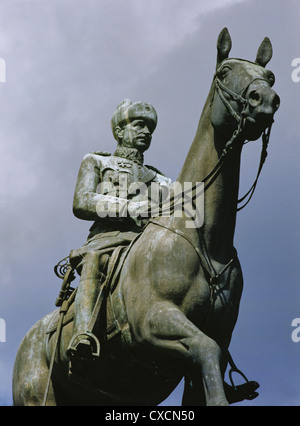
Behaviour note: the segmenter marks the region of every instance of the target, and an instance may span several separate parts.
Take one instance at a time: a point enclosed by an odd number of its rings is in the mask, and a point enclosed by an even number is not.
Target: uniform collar
[[[113,155],[119,157],[127,159],[140,164],[143,165],[144,161],[144,155],[136,149],[134,148],[130,148],[126,147],[118,146],[116,150]]]

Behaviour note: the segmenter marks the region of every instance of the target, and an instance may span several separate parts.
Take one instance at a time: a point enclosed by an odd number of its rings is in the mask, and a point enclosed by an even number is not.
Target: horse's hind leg
[[[19,348],[14,365],[13,378],[13,402],[14,406],[42,406],[48,375],[48,368],[45,353],[45,326],[42,319],[30,330],[24,338]],[[55,406],[56,403],[53,391],[52,384],[50,386],[47,401],[47,405]]]
[[[207,405],[229,405],[225,395],[221,370],[221,350],[215,341],[206,335],[190,322],[182,312],[174,305],[168,302],[158,302],[149,309],[140,328],[141,338],[162,351],[169,352],[170,356],[183,359],[187,363],[187,368],[191,368],[199,373],[202,378],[204,387]]]

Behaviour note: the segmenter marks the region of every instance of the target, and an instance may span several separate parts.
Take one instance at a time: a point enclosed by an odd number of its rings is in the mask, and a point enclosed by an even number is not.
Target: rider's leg
[[[73,327],[73,335],[68,350],[68,354],[73,358],[77,358],[90,360],[94,357],[99,355],[97,348],[99,348],[99,343],[96,337],[89,328],[89,325],[93,311],[99,292],[102,283],[105,277],[103,273],[100,270],[100,258],[99,253],[91,251],[87,253],[85,257],[81,273],[81,277],[79,285],[77,289],[77,293],[75,301],[75,311]]]

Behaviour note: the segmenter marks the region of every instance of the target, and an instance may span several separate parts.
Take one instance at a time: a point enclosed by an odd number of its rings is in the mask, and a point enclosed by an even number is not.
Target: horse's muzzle
[[[268,85],[264,82],[259,83],[261,84],[255,83],[252,88],[250,85],[246,98],[247,102],[246,114],[247,120],[246,128],[247,126],[247,136],[249,140],[257,140],[267,127],[268,128],[273,122],[275,112],[279,109],[280,103],[280,99],[276,92]]]

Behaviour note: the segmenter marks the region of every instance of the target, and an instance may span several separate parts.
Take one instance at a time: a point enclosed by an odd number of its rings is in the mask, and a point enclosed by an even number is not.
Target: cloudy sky
[[[88,152],[96,150],[114,151],[115,145],[110,128],[110,119],[118,103],[125,98],[149,101],[156,107],[159,120],[150,151],[146,155],[147,163],[155,165],[171,178],[176,179],[195,133],[199,117],[211,84],[216,60],[216,40],[221,29],[227,25],[234,43],[230,56],[254,60],[258,47],[266,35],[271,39],[274,51],[273,59],[268,66],[276,76],[275,89],[282,99],[272,132],[267,162],[264,168],[254,197],[249,206],[238,215],[235,243],[243,269],[245,284],[238,322],[232,339],[231,352],[236,362],[249,378],[260,383],[260,397],[245,405],[300,405],[300,344],[291,340],[292,319],[300,317],[299,262],[300,238],[298,220],[300,216],[299,191],[299,114],[300,84],[292,81],[292,60],[300,56],[299,35],[300,4],[298,0],[170,0],[6,0],[0,0],[0,56],[6,62],[6,82],[0,82],[0,180],[1,184],[0,261],[0,317],[6,323],[6,342],[0,342],[0,405],[10,405],[12,368],[16,352],[21,340],[31,326],[41,317],[55,308],[54,303],[62,282],[53,274],[53,265],[85,241],[90,224],[72,216],[72,198],[81,159]],[[243,152],[241,174],[241,195],[250,186],[256,174],[260,152],[259,141],[246,146]],[[164,404],[179,405],[183,386],[179,387]]]

